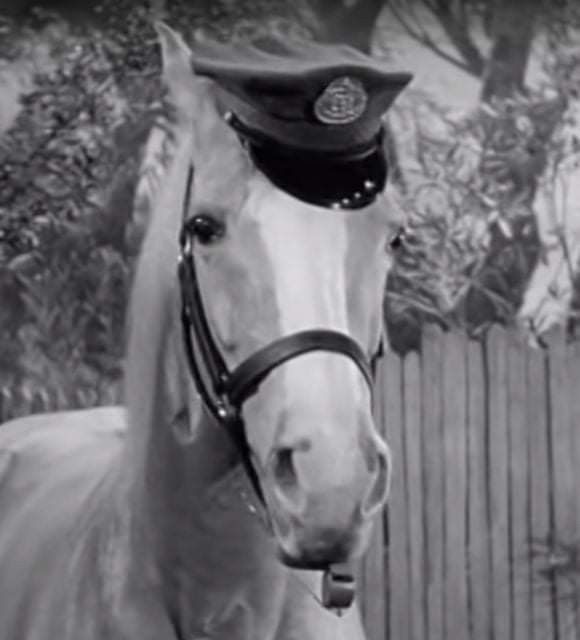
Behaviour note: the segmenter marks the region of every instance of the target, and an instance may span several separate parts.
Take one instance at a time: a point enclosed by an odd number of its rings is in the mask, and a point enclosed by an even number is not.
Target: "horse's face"
[[[197,241],[194,252],[205,310],[216,342],[231,369],[261,347],[294,332],[318,327],[348,333],[371,357],[381,340],[383,291],[390,262],[388,240],[400,223],[386,194],[366,209],[354,211],[331,210],[306,204],[277,189],[253,167],[237,137],[216,111],[210,83],[198,80],[190,103],[195,106],[194,184],[188,216],[207,215],[219,224],[224,234],[208,243]],[[367,542],[372,517],[383,507],[388,491],[390,466],[388,449],[373,423],[369,387],[356,365],[343,355],[318,350],[295,358],[275,369],[243,407],[247,433],[283,557],[298,565],[341,561],[360,553]]]

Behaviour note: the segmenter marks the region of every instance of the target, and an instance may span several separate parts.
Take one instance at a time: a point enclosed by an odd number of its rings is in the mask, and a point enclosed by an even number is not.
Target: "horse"
[[[174,154],[155,199],[135,274],[129,310],[124,405],[33,415],[8,422],[0,428],[0,639],[5,640],[138,640],[264,639],[362,640],[365,636],[357,601],[338,615],[319,601],[328,567],[346,566],[364,553],[373,523],[387,500],[391,467],[389,449],[373,421],[367,362],[383,340],[382,303],[386,278],[392,259],[389,242],[401,226],[401,208],[387,186],[359,210],[322,207],[294,197],[266,177],[217,106],[215,80],[192,72],[192,51],[176,32],[159,22],[163,77],[174,112]],[[238,382],[230,387],[243,397],[243,420],[226,421],[229,406],[210,384],[216,356]],[[197,362],[205,349],[207,362]]]

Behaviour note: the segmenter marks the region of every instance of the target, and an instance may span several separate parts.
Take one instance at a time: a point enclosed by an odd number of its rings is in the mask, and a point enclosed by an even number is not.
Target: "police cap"
[[[389,71],[382,62],[346,45],[326,45],[305,41],[286,41],[268,36],[249,43],[225,44],[208,41],[195,45],[193,53],[193,69],[196,74],[211,78],[217,85],[218,106],[227,122],[237,131],[249,150],[255,164],[275,185],[296,197],[319,206],[354,209],[368,205],[385,186],[387,170],[382,134],[383,130],[382,118],[398,95],[413,78],[409,73]]]

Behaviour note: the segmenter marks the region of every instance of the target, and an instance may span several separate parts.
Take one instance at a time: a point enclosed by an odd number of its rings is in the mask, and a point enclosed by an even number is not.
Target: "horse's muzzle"
[[[282,559],[287,565],[302,568],[314,568],[347,561],[361,554],[366,546],[374,516],[378,513],[386,502],[389,480],[389,456],[383,449],[373,449],[373,463],[360,453],[354,457],[359,462],[343,469],[343,477],[339,466],[333,474],[320,468],[317,475],[316,455],[312,461],[307,458],[314,454],[307,449],[295,454],[285,449],[274,456],[265,482],[266,496]]]

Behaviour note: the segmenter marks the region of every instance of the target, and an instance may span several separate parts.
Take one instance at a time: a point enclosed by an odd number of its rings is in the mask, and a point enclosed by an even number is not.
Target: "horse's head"
[[[260,92],[259,82],[251,84],[233,60],[224,81],[192,74],[192,54],[180,37],[164,26],[160,27],[165,79],[180,122],[192,132],[191,161],[194,168],[192,189],[184,214],[193,224],[194,261],[203,305],[215,343],[230,370],[264,346],[292,333],[313,329],[333,330],[349,336],[371,360],[382,339],[383,292],[391,259],[389,242],[402,222],[392,197],[385,192],[353,195],[367,206],[343,209],[315,199],[341,190],[325,173],[324,157],[307,153],[291,158],[266,147],[262,155],[242,142],[246,132],[233,125],[223,106],[230,98],[243,109],[240,86]],[[344,354],[318,349],[293,358],[271,371],[243,406],[248,441],[283,558],[300,566],[342,561],[363,551],[372,519],[384,504],[388,493],[390,466],[388,448],[373,422],[370,388],[359,366]],[[402,74],[392,74],[391,101],[409,79]],[[328,124],[319,123],[319,128],[332,129],[332,105],[318,104],[321,119],[326,108]],[[343,167],[334,180],[358,179]],[[374,186],[363,180],[360,188],[371,192]],[[193,66],[199,71],[204,63],[193,56]],[[382,154],[377,151],[376,168],[380,174]],[[301,99],[288,93],[285,105]],[[326,184],[316,188],[317,172]],[[347,166],[355,173],[362,165],[355,163]],[[355,112],[358,86],[354,83]],[[202,75],[220,75],[214,69]],[[280,103],[280,95],[269,98]]]

